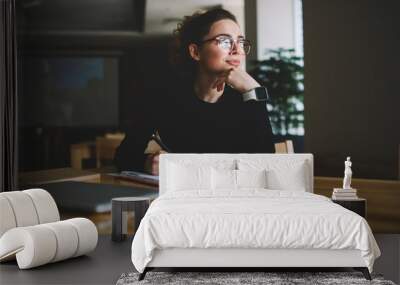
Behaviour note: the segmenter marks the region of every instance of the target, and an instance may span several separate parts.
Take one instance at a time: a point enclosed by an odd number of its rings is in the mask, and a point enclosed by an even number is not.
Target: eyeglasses
[[[235,41],[231,36],[227,35],[217,35],[216,37],[202,41],[202,43],[208,42],[211,41],[216,41],[218,46],[222,49],[227,51],[230,52],[233,50]],[[243,38],[238,38],[236,42],[237,46],[247,55],[250,51],[251,45],[250,41]]]

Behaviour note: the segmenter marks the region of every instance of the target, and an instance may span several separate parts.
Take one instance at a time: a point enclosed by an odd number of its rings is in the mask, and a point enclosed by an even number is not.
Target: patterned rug
[[[372,274],[373,281],[366,280],[361,272],[148,272],[144,280],[138,281],[139,273],[132,273],[122,274],[116,284],[119,285],[132,285],[141,284],[139,285],[154,284],[160,285],[167,284],[175,285],[198,284],[228,285],[265,284],[272,285],[313,284],[343,285],[348,284],[363,284],[396,285],[392,281],[384,280],[382,276]]]

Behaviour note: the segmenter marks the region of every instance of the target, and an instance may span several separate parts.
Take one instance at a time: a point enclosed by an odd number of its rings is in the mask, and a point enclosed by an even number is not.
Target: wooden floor
[[[134,271],[130,256],[131,242],[132,238],[120,243],[112,242],[110,236],[99,236],[99,242],[96,250],[88,255],[28,270],[19,270],[15,261],[6,263],[0,264],[0,285],[33,284],[115,284],[122,273]],[[376,235],[377,241],[382,252],[382,257],[377,260],[374,267],[374,272],[383,274],[385,278],[393,281],[398,284],[400,280],[399,272],[400,264],[400,235],[381,235]]]

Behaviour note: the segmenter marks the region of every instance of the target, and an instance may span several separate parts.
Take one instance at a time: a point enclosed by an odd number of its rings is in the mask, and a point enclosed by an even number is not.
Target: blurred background
[[[106,168],[113,169],[113,156],[128,127],[140,124],[152,116],[143,107],[149,104],[155,104],[170,81],[172,70],[167,56],[173,31],[185,15],[191,15],[194,11],[220,7],[227,9],[235,15],[246,36],[252,43],[252,50],[246,63],[246,70],[268,88],[271,98],[268,106],[276,143],[292,140],[295,152],[310,152],[314,154],[315,176],[342,177],[346,155],[352,157],[354,177],[396,180],[400,177],[399,163],[400,159],[399,73],[400,59],[400,34],[399,1],[357,0],[350,1],[288,0],[186,0],[19,0],[17,4],[18,48],[18,133],[19,169],[21,179],[26,179],[26,173],[59,169],[75,169],[80,170]]]

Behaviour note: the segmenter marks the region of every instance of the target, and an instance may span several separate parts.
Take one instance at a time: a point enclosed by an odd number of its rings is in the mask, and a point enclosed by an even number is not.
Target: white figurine
[[[347,157],[347,160],[343,163],[345,163],[345,169],[344,174],[345,174],[343,182],[343,189],[353,189],[351,188],[352,170],[351,171],[352,162],[350,161],[350,157]]]

